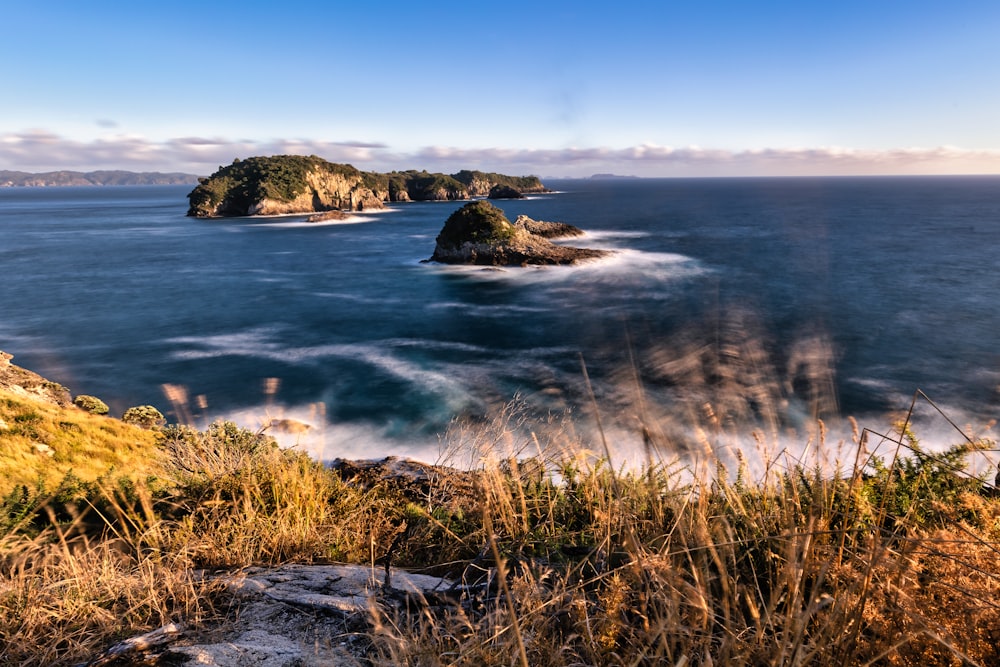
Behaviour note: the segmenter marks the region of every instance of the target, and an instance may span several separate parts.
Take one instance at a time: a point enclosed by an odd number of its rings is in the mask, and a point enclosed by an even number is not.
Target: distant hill
[[[629,175],[619,175],[611,173],[599,173],[591,176],[590,179],[593,180],[628,180],[637,179],[641,177]]]
[[[118,170],[106,170],[87,172],[69,171],[65,170],[40,173],[0,170],[0,187],[44,187],[67,186],[109,186],[132,185],[180,185],[195,184],[199,181],[197,175],[175,172],[170,173],[152,172],[134,172]]]

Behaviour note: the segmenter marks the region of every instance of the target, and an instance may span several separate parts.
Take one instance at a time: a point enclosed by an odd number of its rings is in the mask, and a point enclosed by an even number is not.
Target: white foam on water
[[[399,338],[385,340],[384,342],[387,346],[402,348],[416,348],[432,350],[462,351],[466,352],[485,353],[493,353],[490,349],[486,347],[457,342],[426,339]]]
[[[392,376],[408,382],[421,390],[432,392],[444,398],[449,407],[459,408],[468,404],[469,396],[463,384],[456,380],[456,375],[428,369],[385,352],[383,349],[370,346],[352,346],[351,358],[359,359]]]
[[[280,355],[280,349],[273,339],[273,335],[281,331],[280,327],[267,326],[269,327],[258,327],[245,331],[205,336],[185,336],[166,339],[162,342],[175,345],[186,345],[199,349],[178,350],[171,353],[171,358],[183,360],[192,360],[214,358],[224,356],[238,356],[270,358]]]
[[[572,237],[575,238],[581,238],[599,240],[627,239],[644,238],[651,236],[651,232],[637,231],[615,230],[587,230],[582,237]]]
[[[503,305],[481,305],[462,302],[439,302],[429,304],[425,307],[430,310],[453,310],[460,311],[480,317],[504,317],[514,314],[533,314],[547,312],[547,308],[525,306],[509,304]]]
[[[325,418],[324,412],[316,403],[298,406],[260,405],[213,416],[204,421],[227,420],[254,431],[264,430],[266,434],[274,438],[282,448],[305,452],[314,459],[323,462],[329,462],[339,458],[352,460],[380,458],[391,456],[410,458],[429,463],[436,463],[440,458],[440,443],[437,437],[412,437],[403,442],[386,435],[386,427],[370,423],[332,423]],[[299,433],[291,433],[278,428],[264,428],[275,420],[288,420],[309,428]]]
[[[608,256],[571,265],[531,265],[520,267],[501,267],[470,265],[455,265],[432,263],[421,264],[438,273],[458,275],[485,282],[510,282],[529,285],[534,284],[567,282],[584,283],[620,282],[622,278],[665,281],[686,279],[707,273],[709,269],[693,258],[680,254],[642,251],[630,249],[614,249]]]
[[[435,395],[451,413],[458,413],[477,403],[468,388],[459,378],[467,375],[454,372],[440,365],[430,368],[408,360],[392,352],[393,347],[401,348],[423,346],[429,349],[453,349],[479,352],[479,348],[435,341],[420,341],[416,339],[397,339],[361,344],[338,344],[298,347],[283,347],[271,339],[272,329],[262,328],[243,332],[202,337],[185,337],[170,339],[169,343],[191,345],[192,349],[173,351],[172,358],[182,360],[201,360],[231,356],[239,356],[291,364],[309,363],[331,357],[364,363],[391,377],[412,385],[415,390]]]
[[[377,305],[392,304],[402,303],[401,299],[393,297],[384,297],[374,298],[356,294],[344,292],[334,292],[325,291],[312,293],[316,296],[327,298],[334,298],[357,303]]]
[[[261,223],[254,224],[253,228],[282,228],[286,229],[297,228],[304,228],[342,226],[373,222],[377,219],[367,212],[363,215],[351,215],[344,219],[335,219],[312,222],[301,220]]]
[[[750,424],[713,429],[686,421],[666,439],[656,439],[649,448],[637,420],[599,405],[603,430],[598,430],[592,409],[580,408],[566,422],[547,425],[531,418],[520,428],[517,419],[508,420],[509,435],[497,440],[488,413],[478,424],[461,427],[457,437],[446,426],[436,435],[411,434],[400,440],[398,424],[366,422],[332,423],[326,418],[326,405],[316,403],[294,406],[262,405],[214,417],[228,419],[255,431],[274,420],[290,420],[309,428],[296,434],[274,428],[268,431],[283,447],[298,449],[323,462],[337,458],[366,459],[399,456],[426,462],[473,467],[482,464],[482,456],[519,457],[537,455],[538,442],[546,452],[563,451],[563,455],[595,460],[609,454],[615,470],[640,470],[648,460],[677,469],[689,480],[706,480],[717,474],[717,463],[723,463],[731,479],[743,465],[749,478],[760,482],[799,467],[848,474],[856,459],[855,425],[847,419],[829,418],[823,423],[805,421],[799,428],[774,431]],[[916,411],[913,426],[924,450],[933,453],[962,442],[962,436],[924,402]],[[870,434],[861,458],[862,464],[875,455],[888,462],[899,448],[901,457],[913,454],[892,440]],[[374,353],[368,360],[419,383],[428,383],[428,374]],[[996,469],[996,453],[973,453],[969,458],[969,473],[989,473]],[[897,438],[892,425],[893,415],[858,420],[857,426]],[[431,373],[429,383],[446,386],[445,373]],[[498,444],[502,450],[486,451],[478,448]],[[953,420],[960,415],[944,409]],[[977,435],[991,435],[987,429]]]

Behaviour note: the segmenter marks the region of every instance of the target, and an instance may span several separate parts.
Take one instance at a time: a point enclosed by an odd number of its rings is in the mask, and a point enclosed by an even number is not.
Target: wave
[[[621,238],[626,239],[646,238],[652,235],[650,232],[618,230],[590,230],[585,232],[583,238],[599,240],[610,239],[617,239]]]
[[[367,213],[363,215],[351,215],[344,219],[336,220],[327,220],[315,222],[311,222],[304,220],[295,220],[276,222],[257,223],[252,226],[257,227],[262,227],[286,229],[299,228],[307,228],[350,225],[368,223],[376,221],[376,218]]]
[[[528,284],[571,282],[577,285],[591,283],[598,284],[609,281],[619,284],[624,280],[635,282],[656,281],[660,282],[682,280],[706,274],[709,270],[697,260],[681,254],[645,251],[630,249],[614,249],[610,255],[578,264],[562,266],[544,266],[532,265],[521,267],[501,267],[470,265],[451,265],[431,263],[420,264],[440,273],[458,275],[485,282],[512,282]]]
[[[204,359],[222,356],[267,356],[278,353],[277,343],[273,341],[273,336],[283,330],[283,327],[273,325],[256,327],[244,331],[203,336],[186,336],[174,337],[163,340],[165,344],[197,346],[201,350],[179,350],[171,353],[172,358],[184,360]]]
[[[548,308],[509,304],[501,305],[480,305],[462,302],[447,301],[428,304],[426,309],[433,310],[452,310],[461,311],[479,317],[506,317],[512,314],[534,314],[546,312]]]
[[[362,362],[390,376],[408,383],[420,390],[444,396],[452,407],[470,403],[470,391],[456,378],[464,376],[450,368],[446,371],[432,369],[394,354],[392,350],[398,348],[420,348],[432,350],[448,350],[481,353],[488,350],[477,346],[441,341],[402,338],[368,343],[350,343],[294,347],[283,346],[274,340],[275,328],[264,327],[242,332],[199,337],[179,337],[166,340],[169,344],[190,346],[188,349],[176,350],[169,354],[173,359],[188,361],[237,356],[290,364],[310,363],[329,358],[335,358]]]
[[[491,349],[484,346],[448,341],[425,339],[400,338],[396,339],[389,339],[383,342],[388,346],[398,348],[417,348],[431,350],[439,350],[484,353],[492,353]]]
[[[339,299],[356,303],[371,305],[389,305],[403,303],[401,299],[393,297],[381,297],[377,298],[343,292],[333,292],[323,291],[321,292],[313,292],[312,294],[319,297]]]
[[[321,403],[290,406],[263,403],[238,410],[204,415],[198,424],[203,427],[216,420],[227,420],[252,430],[259,430],[276,420],[289,420],[304,427],[299,433],[291,433],[275,428],[266,428],[265,432],[274,438],[283,449],[302,451],[321,462],[330,462],[338,458],[353,460],[378,458],[393,455],[435,464],[442,458],[441,445],[438,437],[423,437],[411,434],[404,442],[391,436],[392,425],[369,422],[342,423],[329,420],[326,416],[325,406]]]

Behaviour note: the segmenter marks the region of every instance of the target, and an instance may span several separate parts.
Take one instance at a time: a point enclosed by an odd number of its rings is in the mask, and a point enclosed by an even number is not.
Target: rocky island
[[[435,250],[429,261],[451,264],[461,264],[501,266],[550,265],[564,265],[607,256],[609,251],[562,246],[553,243],[548,239],[582,235],[584,231],[567,224],[532,220],[526,216],[520,216],[512,224],[500,209],[485,200],[468,203],[449,217],[437,238]]]
[[[361,171],[351,165],[332,163],[316,156],[283,155],[236,160],[230,165],[221,167],[211,177],[199,179],[199,184],[189,195],[189,216],[207,218],[239,216],[319,213],[329,211],[357,211],[383,208],[386,202],[464,200],[500,192],[509,197],[549,191],[536,176],[515,177],[466,169],[450,175],[415,170],[383,173]]]

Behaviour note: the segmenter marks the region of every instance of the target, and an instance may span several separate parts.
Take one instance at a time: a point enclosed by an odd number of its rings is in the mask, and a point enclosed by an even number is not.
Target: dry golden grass
[[[531,433],[531,423],[507,411],[493,423],[452,433],[454,448],[476,463],[474,476],[449,483],[448,473],[420,492],[384,480],[365,486],[350,483],[304,455],[280,450],[260,434],[221,424],[203,433],[167,428],[159,437],[165,466],[156,487],[98,483],[69,499],[39,497],[36,509],[0,535],[0,664],[77,665],[119,640],[172,622],[198,626],[214,619],[226,609],[221,594],[196,576],[198,569],[333,560],[375,564],[391,556],[393,564],[448,573],[469,585],[459,600],[405,612],[372,603],[367,662],[378,665],[999,665],[1000,501],[952,466],[971,448],[938,458],[925,455],[878,464],[855,443],[859,463],[841,474],[766,461],[764,478],[684,467],[680,461],[655,462],[639,470],[615,469],[606,458],[586,453],[564,428],[549,439]]]
[[[113,470],[136,479],[162,472],[155,434],[111,418],[96,416],[75,408],[66,408],[0,390],[0,496],[6,495],[14,486],[25,485],[33,487],[41,483],[48,489],[54,489],[69,470],[85,482],[95,480]]]
[[[209,619],[219,620],[214,605],[222,592],[218,585],[199,576],[186,552],[169,552],[152,546],[163,542],[162,525],[156,518],[149,498],[140,492],[138,507],[124,504],[118,492],[103,488],[101,494],[104,501],[103,530],[94,532],[94,505],[81,507],[73,520],[62,520],[50,504],[39,509],[50,518],[48,527],[32,537],[15,528],[0,536],[0,665],[70,665],[86,663],[117,641],[178,620],[194,628]]]
[[[495,583],[444,613],[403,616],[373,607],[374,664],[441,665],[866,665],[999,665],[1000,605],[995,601],[1000,578],[998,501],[980,492],[980,482],[929,459],[918,465],[904,460],[881,475],[854,471],[846,477],[767,465],[769,481],[732,480],[723,470],[706,477],[677,475],[668,465],[616,474],[601,457],[584,464],[561,453],[550,459],[517,463],[486,457],[480,488],[482,522],[462,542],[489,546],[463,572],[468,581],[483,576]],[[560,482],[548,484],[536,471],[541,468],[562,473]],[[905,512],[889,514],[905,501]],[[491,448],[497,440],[486,433]]]
[[[199,488],[197,495],[182,494],[173,499],[169,514],[180,516],[171,525],[168,549],[188,552],[193,559],[204,566],[223,567],[338,560],[364,563],[369,554],[371,541],[384,542],[380,534],[388,524],[388,517],[380,515],[380,507],[390,508],[388,501],[347,486],[321,465],[300,454],[271,450],[257,455],[252,462],[234,472],[212,480]]]
[[[54,545],[39,541],[17,546],[17,558],[9,558],[0,581],[0,665],[70,665],[83,663],[98,655],[115,641],[146,632],[180,617],[189,625],[198,625],[215,614],[212,603],[217,591],[199,579],[184,559],[166,555],[147,555],[139,557],[120,552],[111,541],[93,544],[77,541]]]

